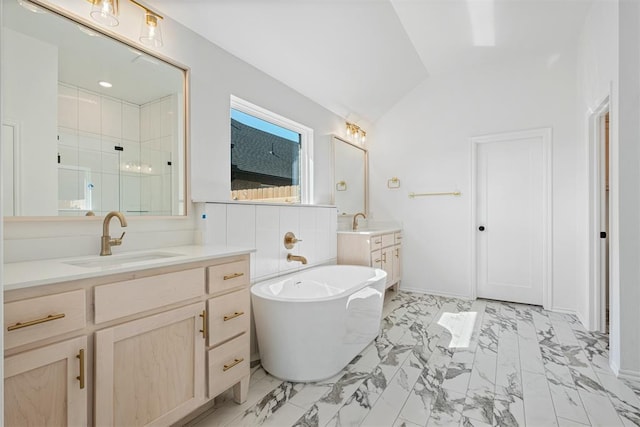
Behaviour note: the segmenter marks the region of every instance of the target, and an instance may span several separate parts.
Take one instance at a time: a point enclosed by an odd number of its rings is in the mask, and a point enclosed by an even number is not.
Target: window
[[[231,199],[236,200],[247,200],[292,203],[312,203],[312,190],[311,176],[313,131],[307,127],[240,99],[232,96],[230,116],[231,136]]]

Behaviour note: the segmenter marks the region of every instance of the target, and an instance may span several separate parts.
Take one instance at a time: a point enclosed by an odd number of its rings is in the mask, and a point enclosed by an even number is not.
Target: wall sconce
[[[145,13],[143,18],[139,40],[145,45],[157,48],[163,46],[163,43],[161,29],[159,23],[159,19],[163,19],[163,17],[134,0],[129,0],[134,4],[143,9]]]
[[[347,136],[353,138],[357,141],[364,143],[366,140],[366,132],[358,126],[352,123],[348,122],[346,122],[346,126]]]
[[[118,0],[86,0],[92,3],[92,9],[90,15],[94,20],[104,25],[111,26],[116,26],[119,24],[118,15],[118,11],[119,7]]]

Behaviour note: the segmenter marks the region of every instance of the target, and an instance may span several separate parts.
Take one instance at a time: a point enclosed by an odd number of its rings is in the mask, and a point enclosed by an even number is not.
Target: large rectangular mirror
[[[3,94],[2,141],[4,216],[69,216],[102,215],[117,209],[128,215],[185,215],[186,70],[176,66],[47,9],[23,0],[3,0],[2,45],[3,52],[1,89]]]
[[[368,158],[366,149],[356,145],[337,137],[333,137],[334,167],[334,204],[336,205],[339,215],[353,215],[356,213],[367,213],[368,165]]]

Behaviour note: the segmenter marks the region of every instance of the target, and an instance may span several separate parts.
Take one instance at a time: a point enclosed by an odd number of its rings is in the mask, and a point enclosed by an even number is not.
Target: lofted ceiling
[[[585,19],[591,0],[147,0],[148,4],[176,20],[226,50],[350,121],[374,122],[411,90],[429,76],[476,66],[489,62],[504,61],[519,55],[547,55],[551,62],[574,47]]]

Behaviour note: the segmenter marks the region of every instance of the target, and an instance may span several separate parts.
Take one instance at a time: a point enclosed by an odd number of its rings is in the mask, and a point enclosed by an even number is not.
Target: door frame
[[[10,118],[2,118],[2,126],[8,126],[13,128],[13,139],[12,143],[13,147],[13,194],[14,216],[20,216],[22,211],[21,182],[21,163],[22,159],[21,134],[21,123]],[[7,144],[7,141],[2,141],[2,144]]]
[[[601,169],[602,157],[602,137],[604,129],[601,128],[601,119],[607,113],[611,111],[611,98],[608,94],[598,105],[595,109],[590,109],[587,116],[589,147],[589,231],[588,235],[589,249],[589,264],[588,329],[602,331],[605,327],[604,323],[606,298],[603,284],[601,280],[601,263],[602,255],[600,234],[601,228],[601,212],[602,194],[600,186],[602,175]],[[609,200],[609,232],[608,237],[609,253],[611,258],[611,234],[612,204]],[[609,150],[609,170],[610,184],[613,173],[611,158],[611,125],[610,123],[609,135],[610,139]],[[610,296],[612,283],[610,266],[609,281],[609,294]]]
[[[553,292],[552,267],[553,263],[552,240],[552,135],[552,128],[540,128],[534,129],[485,135],[470,138],[471,152],[471,214],[470,218],[471,252],[471,287],[470,294],[473,299],[477,298],[478,275],[477,232],[476,234],[477,220],[477,151],[480,144],[528,139],[533,138],[542,138],[542,145],[543,205],[543,209],[542,264],[542,275],[543,309],[549,309],[553,308]]]

